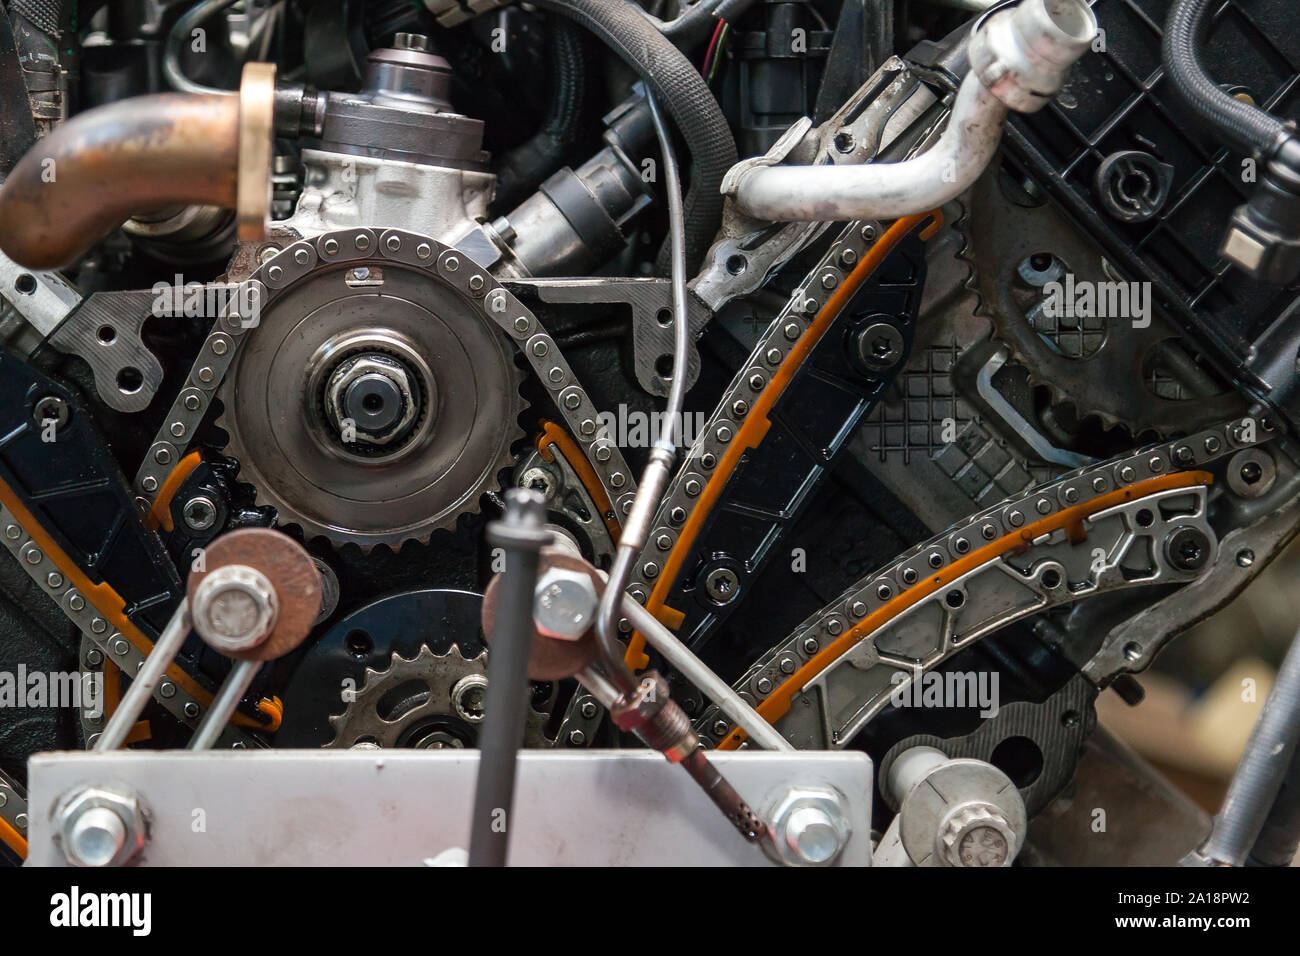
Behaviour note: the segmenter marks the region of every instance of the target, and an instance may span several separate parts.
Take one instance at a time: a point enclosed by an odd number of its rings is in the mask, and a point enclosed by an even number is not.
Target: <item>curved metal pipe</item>
[[[86,111],[56,128],[23,157],[0,188],[0,247],[13,261],[33,270],[55,269],[75,260],[134,213],[189,203],[236,208],[239,161],[240,97],[168,93],[131,98]]]
[[[738,210],[750,216],[767,221],[850,221],[859,219],[898,218],[941,206],[966,190],[980,175],[997,150],[1008,109],[973,74],[966,77],[960,87],[945,130],[927,150],[913,158],[901,162],[834,166],[767,166],[751,168],[738,176],[733,188]]]
[[[933,209],[956,197],[975,182],[996,152],[1009,109],[1030,112],[1042,107],[1061,86],[1070,67],[1089,48],[1096,30],[1096,20],[1085,0],[1024,0],[1016,7],[999,10],[980,23],[970,40],[971,68],[959,88],[944,131],[926,151],[902,162],[859,165],[785,166],[739,165],[725,179],[723,190],[734,196],[738,210],[750,216],[769,221],[848,221],[860,219],[898,218]]]

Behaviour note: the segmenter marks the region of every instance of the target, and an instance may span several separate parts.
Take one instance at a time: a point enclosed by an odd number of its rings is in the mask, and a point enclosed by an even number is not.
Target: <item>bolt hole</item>
[[[1042,576],[1042,584],[1049,589],[1054,589],[1060,586],[1061,582],[1061,574],[1055,569],[1047,569]]]
[[[374,648],[373,640],[367,632],[358,629],[349,632],[345,638],[345,646],[350,654],[359,660],[363,660],[371,654]]]
[[[1013,736],[1004,740],[995,747],[990,756],[990,762],[1004,772],[1018,788],[1025,788],[1033,784],[1041,774],[1043,767],[1043,754],[1035,742],[1025,736]]]
[[[14,285],[15,289],[20,293],[26,295],[31,295],[37,290],[37,282],[34,276],[28,273],[22,273],[16,279]]]
[[[117,336],[115,328],[110,325],[106,324],[100,326],[97,331],[97,338],[99,342],[105,345],[111,345],[116,340]]]
[[[657,313],[656,318],[660,326],[667,328],[671,326],[673,321],[673,314],[671,310],[666,308],[661,308]]]
[[[664,354],[659,356],[655,363],[655,369],[657,374],[665,381],[671,381],[673,373],[674,361],[672,354]]]
[[[948,592],[945,596],[945,602],[949,608],[956,609],[963,606],[966,598],[964,593],[960,590],[955,589]]]
[[[746,270],[748,263],[745,256],[738,254],[733,254],[726,259],[725,266],[728,272],[732,275],[736,276],[740,275]]]
[[[118,371],[116,378],[116,384],[121,392],[128,395],[135,394],[143,387],[143,375],[138,368],[128,366]]]
[[[1155,519],[1152,511],[1144,508],[1138,511],[1135,517],[1136,523],[1141,527],[1149,527],[1153,524]]]

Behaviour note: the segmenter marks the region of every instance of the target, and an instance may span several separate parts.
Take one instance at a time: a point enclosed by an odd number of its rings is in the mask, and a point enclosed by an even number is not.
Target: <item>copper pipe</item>
[[[239,160],[240,97],[168,93],[131,98],[88,110],[54,129],[25,155],[0,188],[0,248],[18,264],[37,271],[58,268],[76,260],[133,214],[179,204],[202,204],[235,209]]]

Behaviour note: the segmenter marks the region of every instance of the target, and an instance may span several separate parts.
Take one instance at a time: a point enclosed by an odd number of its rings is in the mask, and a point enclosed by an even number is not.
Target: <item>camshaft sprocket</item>
[[[298,525],[308,538],[324,536],[333,543],[397,547],[409,540],[427,540],[434,530],[454,528],[462,514],[478,512],[481,495],[497,486],[499,473],[513,464],[511,444],[523,435],[516,421],[524,406],[511,347],[480,301],[465,298],[435,274],[385,258],[320,264],[293,282],[252,328],[219,393],[225,409],[217,423],[229,433],[228,453],[241,463],[240,480],[255,487],[258,503],[275,506],[282,524]]]
[[[1155,303],[1147,299],[1148,313],[1136,316],[1051,317],[1043,307],[1045,284],[1054,281],[1064,284],[1069,274],[1078,289],[1123,281],[1089,242],[1051,205],[1018,195],[995,168],[970,190],[968,213],[962,223],[967,240],[964,254],[974,269],[973,284],[980,297],[980,311],[993,321],[993,335],[1011,349],[1013,360],[1027,369],[1031,383],[1048,388],[1055,402],[1071,406],[1080,420],[1095,416],[1105,428],[1123,427],[1134,435],[1172,435],[1186,433],[1235,413],[1241,404],[1237,395],[1220,383],[1184,349],[1179,331],[1154,312]]]

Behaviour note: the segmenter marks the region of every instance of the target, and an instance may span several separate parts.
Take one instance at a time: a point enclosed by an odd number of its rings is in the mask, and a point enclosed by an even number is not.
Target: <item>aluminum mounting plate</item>
[[[139,796],[148,818],[149,841],[135,863],[149,866],[418,865],[450,848],[467,848],[478,761],[478,751],[351,750],[223,751],[173,751],[62,752],[38,754],[30,759],[30,822],[28,866],[66,866],[55,836],[54,809],[64,795],[88,785],[129,791]],[[524,751],[519,754],[510,856],[512,866],[702,866],[773,865],[758,846],[746,843],[684,772],[653,751]],[[710,759],[757,811],[765,814],[790,785],[827,784],[846,797],[852,833],[839,865],[869,865],[872,762],[863,752],[710,752]]]

